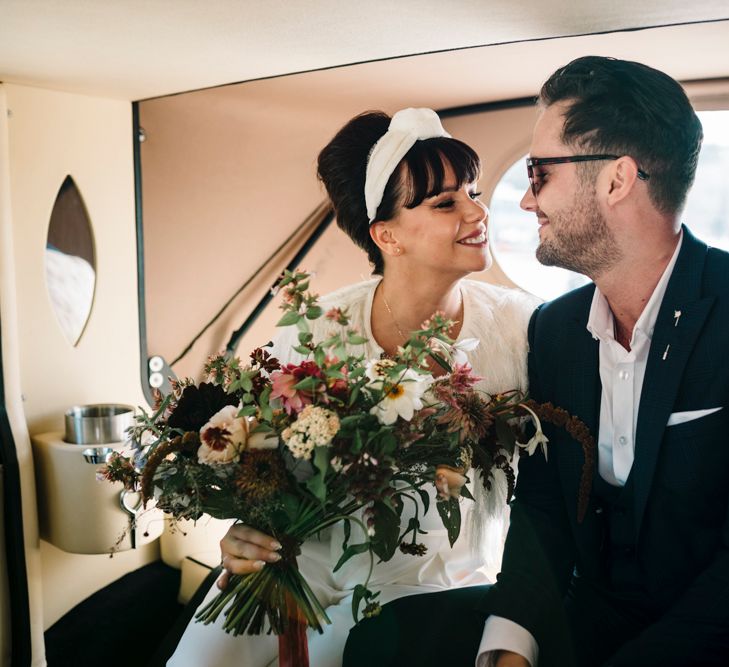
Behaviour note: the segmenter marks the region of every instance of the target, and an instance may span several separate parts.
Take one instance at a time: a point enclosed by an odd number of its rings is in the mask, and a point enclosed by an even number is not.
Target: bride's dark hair
[[[365,176],[368,156],[374,145],[387,131],[391,118],[382,111],[370,111],[359,115],[350,120],[321,151],[318,158],[318,175],[325,187],[334,207],[338,226],[360,247],[366,252],[376,274],[383,274],[384,264],[380,250],[371,239],[364,195]],[[450,165],[455,175],[458,187],[477,180],[480,174],[480,161],[477,155],[467,144],[453,138],[440,137],[417,141],[402,160],[407,169],[397,168],[388,181],[374,221],[388,220],[395,216],[399,207],[414,208],[425,199],[442,191],[446,164]]]

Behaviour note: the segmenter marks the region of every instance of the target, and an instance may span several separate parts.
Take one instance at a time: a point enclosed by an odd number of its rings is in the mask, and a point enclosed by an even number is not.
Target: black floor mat
[[[176,600],[180,582],[180,571],[157,561],[128,574],[95,593],[72,609],[45,632],[47,667],[146,667],[184,608]]]

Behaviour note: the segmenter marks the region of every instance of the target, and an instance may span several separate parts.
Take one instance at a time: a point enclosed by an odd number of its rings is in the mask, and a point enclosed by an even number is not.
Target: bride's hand
[[[274,538],[243,524],[236,524],[231,527],[222,539],[220,543],[223,571],[217,582],[217,586],[222,590],[226,587],[231,574],[248,574],[261,570],[267,562],[272,563],[280,560],[281,556],[278,552],[282,547]]]
[[[435,484],[438,492],[438,496],[443,499],[454,498],[460,497],[460,491],[468,479],[462,473],[466,471],[463,469],[452,468],[447,466],[439,466],[436,470],[436,475]]]

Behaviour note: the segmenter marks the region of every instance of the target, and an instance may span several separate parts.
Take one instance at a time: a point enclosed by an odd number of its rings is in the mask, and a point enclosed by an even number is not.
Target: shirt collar
[[[631,348],[635,341],[636,333],[639,332],[648,339],[651,339],[662,301],[664,296],[682,244],[683,233],[681,229],[678,242],[671,258],[653,292],[636,323],[633,332],[631,340]],[[586,328],[596,340],[614,339],[614,318],[606,298],[596,286],[592,301]]]

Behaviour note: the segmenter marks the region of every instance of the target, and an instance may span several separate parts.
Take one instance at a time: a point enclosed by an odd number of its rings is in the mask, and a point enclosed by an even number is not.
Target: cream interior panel
[[[0,85],[0,240],[4,241],[9,238],[10,228],[9,204],[7,200],[9,193],[7,142],[7,113],[4,89]],[[9,596],[7,564],[5,559],[0,568],[0,667],[4,667],[10,664],[11,649],[10,636]],[[0,553],[6,553],[5,548],[4,501],[4,468],[0,465]],[[7,272],[7,249],[3,253],[3,246],[0,246],[0,323],[4,319],[3,304],[3,286]]]
[[[11,227],[14,246],[14,297],[17,311],[16,337],[3,341],[14,347],[4,353],[17,360],[19,380],[15,409],[31,434],[63,429],[63,413],[70,405],[101,402],[144,403],[138,376],[139,365],[131,105],[125,102],[6,84],[10,177],[9,198],[11,210],[3,224]],[[68,173],[76,180],[92,223],[97,262],[97,285],[90,319],[77,347],[72,347],[64,337],[52,311],[45,284],[44,256],[48,223],[58,189]],[[25,532],[31,548],[28,563],[32,605],[36,615],[40,610],[39,593],[42,580],[42,623],[34,622],[34,628],[47,628],[74,605],[123,574],[159,557],[157,545],[122,553],[111,559],[107,556],[80,556],[63,552],[38,541],[35,516],[25,515]],[[27,432],[15,439],[23,478],[24,509],[35,505],[30,441]],[[3,310],[4,333],[8,321]]]
[[[33,667],[45,665],[42,626],[42,603],[40,554],[38,548],[38,531],[34,474],[30,441],[21,399],[20,365],[18,348],[16,260],[12,219],[10,173],[9,133],[8,128],[9,111],[6,86],[0,85],[0,317],[3,329],[2,358],[5,404],[12,437],[15,445],[19,471],[21,491],[23,531],[29,603],[32,661]],[[10,601],[7,588],[2,594],[4,604]],[[9,663],[2,663],[2,667],[6,667]],[[11,646],[5,650],[13,651]]]

